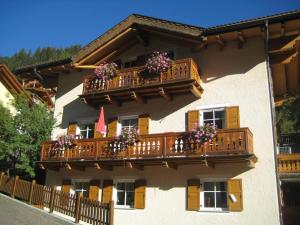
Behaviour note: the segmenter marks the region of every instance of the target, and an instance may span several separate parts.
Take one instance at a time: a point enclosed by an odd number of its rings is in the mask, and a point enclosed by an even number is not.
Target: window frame
[[[215,212],[229,212],[228,203],[228,190],[227,179],[200,179],[200,187],[201,185],[200,194],[200,205],[199,209],[200,211]],[[207,191],[215,193],[214,196],[216,196],[216,193],[219,192],[225,192],[226,194],[226,208],[216,207],[204,207],[205,202],[204,193],[205,193],[204,188],[204,183],[208,183],[210,182],[219,183],[224,182],[226,186],[226,191],[216,191],[216,185],[214,185],[214,191]],[[216,197],[214,205],[216,206]]]
[[[134,209],[135,188],[134,187],[135,183],[135,179],[117,179],[119,180],[114,180],[113,193],[113,199],[115,203],[115,208],[124,209]],[[118,197],[117,194],[118,193],[117,186],[118,183],[132,183],[133,185],[133,206],[131,207],[130,205],[126,205],[126,189],[125,192],[125,197],[124,201],[125,205],[118,205],[117,202],[118,199],[116,198]]]
[[[94,134],[95,124],[91,123],[90,123],[86,122],[88,123],[79,123],[77,126],[79,130],[79,135],[84,139],[86,139],[93,138]],[[86,135],[84,137],[81,133],[82,131],[86,131]],[[86,126],[86,129],[81,129],[80,126]],[[90,134],[89,132],[91,132],[91,137],[88,137],[89,133]],[[90,127],[92,128],[89,128]]]
[[[75,189],[75,183],[87,183],[87,187],[88,187],[86,191],[87,193],[87,197],[89,197],[89,190],[90,184],[90,180],[86,179],[75,179],[71,181],[72,187],[71,186],[71,190],[70,192],[75,195],[76,195],[76,190],[77,190],[79,189]],[[83,192],[82,190],[84,189],[81,189],[82,196],[83,196]]]
[[[216,128],[219,129],[225,129],[226,127],[226,107],[217,107],[213,108],[202,109],[198,110],[200,111],[200,119],[199,123],[200,123],[199,125],[203,126],[204,124],[204,113],[207,112],[211,112],[213,113],[213,117],[212,120],[215,126],[215,120],[216,120],[215,116],[215,112],[218,111],[224,111],[224,117],[223,119],[224,123],[224,127],[220,128]]]
[[[138,118],[139,120],[139,116],[137,115],[130,115],[128,116],[119,116],[118,118],[117,131],[117,135],[120,135],[123,127],[122,125],[122,121],[127,120],[131,120],[135,119],[137,120],[137,125],[136,129],[138,129],[139,124],[138,123],[139,123]]]

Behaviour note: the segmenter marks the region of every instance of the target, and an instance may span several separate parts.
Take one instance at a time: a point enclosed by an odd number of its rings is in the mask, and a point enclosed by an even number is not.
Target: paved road
[[[25,204],[19,201],[11,199],[3,194],[0,194],[0,225],[74,225],[75,223],[67,221],[49,213]]]

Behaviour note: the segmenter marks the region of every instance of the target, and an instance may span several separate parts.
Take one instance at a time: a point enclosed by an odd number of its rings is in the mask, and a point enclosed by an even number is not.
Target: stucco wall
[[[15,112],[15,111],[11,104],[11,99],[12,101],[13,97],[11,94],[4,85],[0,82],[0,103],[4,105],[3,106],[7,108],[13,113]]]
[[[77,173],[73,171],[69,173],[62,172],[58,173],[49,171],[47,175],[47,183],[60,185],[63,178],[72,178],[76,177],[87,178],[124,178],[129,177],[146,178],[148,183],[146,209],[142,210],[115,210],[115,220],[117,225],[128,224],[211,224],[229,224],[246,225],[279,224],[277,197],[273,153],[271,121],[271,114],[269,106],[268,86],[266,66],[263,49],[263,41],[259,38],[246,41],[244,48],[239,49],[236,42],[229,42],[222,52],[218,47],[209,45],[207,49],[197,53],[192,53],[189,47],[179,44],[174,47],[176,58],[182,58],[191,57],[195,59],[200,67],[204,91],[201,99],[195,99],[192,95],[178,96],[171,103],[161,99],[150,100],[147,104],[139,104],[134,102],[126,103],[121,107],[109,105],[105,107],[105,114],[106,118],[117,116],[147,113],[151,114],[150,133],[156,133],[185,130],[185,113],[189,110],[206,107],[218,104],[225,105],[238,105],[240,109],[240,127],[249,127],[253,134],[254,146],[254,152],[258,158],[255,168],[250,170],[240,165],[221,164],[213,168],[195,167],[191,166],[181,167],[176,171],[153,167],[146,168],[145,171],[130,171],[126,169],[118,168],[111,172],[98,172],[91,169],[83,173]],[[229,178],[239,178],[243,179],[244,211],[236,213],[216,213],[190,212],[185,210],[185,202],[186,198],[185,189],[187,179],[195,177],[206,178],[220,177]],[[92,122],[98,117],[98,112],[78,100],[78,96],[82,91],[82,79],[83,73],[62,74],[59,79],[59,86],[55,109],[55,114],[62,125],[53,135],[65,131],[69,122],[78,120],[88,120]],[[128,56],[133,53],[127,52]],[[142,51],[136,48],[137,52]]]

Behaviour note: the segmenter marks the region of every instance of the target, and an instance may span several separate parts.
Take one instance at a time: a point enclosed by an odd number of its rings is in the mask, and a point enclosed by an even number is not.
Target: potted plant
[[[171,64],[171,60],[168,56],[166,52],[162,52],[156,51],[151,54],[151,55],[147,60],[145,67],[148,74],[149,75],[155,76],[156,75],[160,75],[161,72],[165,72],[169,68]]]
[[[99,65],[94,71],[94,72],[98,78],[99,79],[103,82],[105,82],[112,79],[116,76],[118,65],[116,63],[112,62],[110,63],[104,63]]]
[[[192,131],[186,134],[186,136],[184,137],[188,142],[189,143],[197,144],[198,147],[208,142],[209,143],[211,143],[215,137],[216,135],[216,126],[215,126],[212,124],[204,124],[206,125],[199,126],[199,125]]]
[[[122,147],[126,148],[133,145],[137,142],[139,142],[139,133],[137,129],[133,127],[129,127],[125,128],[122,128],[121,133],[117,138],[117,141],[121,143]]]
[[[57,139],[54,145],[56,149],[63,150],[69,149],[75,146],[76,146],[75,140],[76,140],[74,135],[66,135],[65,134],[57,136]]]

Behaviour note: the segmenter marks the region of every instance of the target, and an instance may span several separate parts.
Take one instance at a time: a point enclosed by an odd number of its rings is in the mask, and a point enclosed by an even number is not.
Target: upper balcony
[[[207,143],[201,146],[189,143],[183,138],[183,133],[167,133],[143,135],[140,136],[140,141],[134,145],[126,148],[112,138],[80,139],[76,140],[76,144],[73,148],[66,150],[62,150],[55,148],[55,142],[45,142],[42,147],[41,157],[40,162],[43,166],[48,168],[68,165],[69,169],[73,165],[83,167],[93,167],[104,168],[116,166],[123,166],[128,165],[140,168],[146,165],[157,165],[172,166],[181,164],[194,163],[200,164],[205,162],[211,164],[219,162],[238,162],[256,160],[253,151],[253,141],[251,131],[247,128],[239,128],[235,129],[222,129],[217,131],[217,135],[212,143]]]
[[[84,79],[83,88],[83,94],[80,96],[83,101],[93,106],[99,106],[99,104],[115,104],[120,105],[126,101],[137,101],[145,103],[149,98],[160,97],[170,100],[176,95],[187,93],[192,93],[195,97],[200,98],[202,91],[200,76],[198,72],[198,67],[194,60],[190,58],[186,59],[174,60],[168,70],[156,76],[152,76],[147,74],[144,66],[130,68],[118,70],[116,77],[106,82],[102,82],[94,75],[89,75]]]

